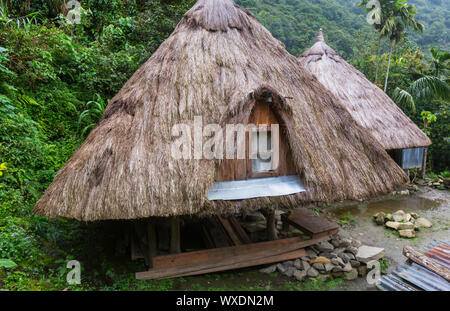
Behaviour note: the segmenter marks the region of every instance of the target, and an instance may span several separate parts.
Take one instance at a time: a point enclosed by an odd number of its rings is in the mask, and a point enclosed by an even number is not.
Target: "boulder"
[[[324,257],[330,259],[337,257],[337,255],[333,253],[324,252],[319,254],[320,256],[318,257]]]
[[[311,267],[307,270],[307,275],[310,277],[316,277],[320,274],[319,273],[315,268]]]
[[[324,282],[328,281],[332,279],[332,276],[328,274],[322,274],[318,276],[317,275],[316,279],[322,282]]]
[[[380,212],[375,215],[375,222],[379,225],[383,225],[385,221],[385,214],[382,212]]]
[[[350,263],[353,268],[356,268],[360,266],[361,265],[359,261],[355,260],[350,260]]]
[[[341,258],[339,257],[331,259],[332,264],[336,266],[344,267],[345,265],[345,264]]]
[[[398,231],[400,236],[403,237],[409,238],[413,238],[415,237],[415,233],[414,229],[407,229],[403,230],[400,230]]]
[[[353,260],[356,259],[355,255],[351,253],[345,253],[345,254],[349,260]]]
[[[316,245],[316,248],[321,252],[330,252],[334,250],[334,246],[330,243],[326,241],[323,241]]]
[[[312,264],[312,267],[319,271],[325,271],[325,267],[324,264],[320,263],[316,263]]]
[[[283,264],[279,263],[276,265],[277,270],[281,273],[283,274],[285,273],[287,269]]]
[[[389,221],[385,223],[385,226],[392,229],[397,230],[400,224],[400,222],[394,221]]]
[[[352,267],[351,271],[347,272],[344,273],[344,278],[347,280],[353,280],[357,278],[358,277],[358,273],[357,269],[353,268]]]
[[[320,263],[321,264],[326,264],[331,263],[331,260],[325,257],[321,256],[320,256],[315,259],[309,261],[310,264]]]
[[[378,260],[384,257],[384,252],[385,252],[384,248],[374,247],[364,245],[359,248],[357,253],[356,256],[356,260],[367,264],[370,261],[374,260]]]
[[[284,275],[286,275],[288,277],[292,277],[296,271],[298,271],[297,269],[293,267],[289,267],[289,269],[288,267],[284,273]]]
[[[326,273],[327,272],[331,272],[335,266],[333,264],[329,263],[330,264],[326,264],[324,265]]]
[[[403,210],[399,210],[392,215],[394,221],[399,222],[404,221],[405,213]]]
[[[428,219],[421,217],[416,220],[416,225],[426,228],[428,228],[432,227],[432,224]]]
[[[265,216],[260,212],[258,211],[251,211],[253,212],[249,212],[245,218],[246,221],[249,222],[255,222],[264,221],[265,223],[266,219]]]
[[[418,219],[420,216],[416,213],[413,212],[409,214],[411,214],[411,215],[414,219]]]
[[[307,255],[310,259],[314,259],[318,257],[317,256],[316,252],[311,249],[306,249]]]
[[[271,265],[271,266],[264,268],[263,268],[259,270],[260,272],[268,274],[273,273],[277,270],[277,265]]]
[[[286,261],[283,263],[285,266],[286,267],[292,267],[294,265],[294,261]]]
[[[339,247],[340,241],[339,239],[333,239],[329,242],[336,248],[337,247]]]
[[[302,261],[302,264],[303,270],[307,271],[310,267],[310,264],[308,262],[304,261]]]
[[[301,270],[303,268],[302,261],[303,260],[298,259],[297,258],[294,262],[293,266],[297,269]]]
[[[412,214],[406,213],[404,219],[405,222],[407,222],[411,221],[412,216],[410,215]]]
[[[346,248],[350,246],[351,246],[351,242],[353,241],[349,240],[351,239],[345,238],[341,240],[339,244],[339,247]]]
[[[303,270],[296,270],[293,275],[296,279],[296,280],[301,281],[303,281],[307,274],[307,272]]]
[[[387,213],[385,217],[385,220],[388,221],[392,221],[393,219],[393,217],[391,213]]]
[[[343,272],[350,272],[352,269],[352,267],[349,261],[348,263],[346,263],[344,267],[342,269]]]
[[[398,230],[401,230],[414,229],[414,224],[411,222],[407,222],[403,223],[400,223],[398,227]]]
[[[356,255],[358,252],[358,248],[351,246],[349,247],[347,247],[345,251],[348,253],[350,253],[354,255]]]
[[[352,246],[357,248],[361,247],[362,243],[361,241],[357,240],[352,240],[351,245]]]
[[[311,259],[307,256],[303,256],[299,258],[303,261],[308,261]]]

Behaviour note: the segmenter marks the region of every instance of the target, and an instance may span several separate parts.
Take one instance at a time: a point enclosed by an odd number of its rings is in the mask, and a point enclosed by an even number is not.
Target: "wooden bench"
[[[339,227],[336,223],[331,222],[321,217],[316,215],[311,211],[307,209],[298,209],[282,215],[283,228],[286,229],[290,225],[300,230],[312,238],[317,238],[325,236],[330,236],[338,233]]]

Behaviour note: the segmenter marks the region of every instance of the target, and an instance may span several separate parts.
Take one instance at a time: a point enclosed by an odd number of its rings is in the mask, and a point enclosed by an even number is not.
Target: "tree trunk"
[[[170,220],[171,227],[170,248],[170,253],[179,253],[181,252],[180,241],[180,220],[178,216],[172,216]]]
[[[381,45],[381,36],[378,41],[377,53],[376,62],[376,66],[375,79],[374,83],[376,84],[378,81],[379,64],[380,55]]]
[[[387,90],[388,79],[389,77],[390,65],[392,53],[394,42],[395,41],[391,41],[390,44],[390,48],[388,61],[388,65],[386,75],[385,83],[384,88],[384,92],[388,91]]]

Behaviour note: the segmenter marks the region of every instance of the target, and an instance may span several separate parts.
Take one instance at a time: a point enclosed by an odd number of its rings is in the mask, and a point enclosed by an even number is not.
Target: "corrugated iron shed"
[[[405,264],[399,267],[389,275],[383,276],[377,284],[377,286],[380,290],[387,291],[418,291],[422,290],[429,291],[450,291],[450,282],[433,272],[413,262],[411,265]],[[448,268],[450,267],[450,244],[443,241],[439,241],[431,244],[424,249],[424,255],[431,258],[440,264]]]

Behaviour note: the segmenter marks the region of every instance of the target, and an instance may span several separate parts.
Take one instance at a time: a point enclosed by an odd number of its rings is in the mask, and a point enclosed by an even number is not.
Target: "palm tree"
[[[389,38],[390,44],[387,69],[384,87],[384,90],[386,93],[389,76],[391,58],[393,49],[395,45],[403,39],[408,29],[412,28],[416,32],[423,32],[424,26],[414,17],[417,13],[417,9],[412,5],[407,4],[405,0],[395,0],[393,4],[393,8],[392,13],[386,20],[379,34]]]
[[[405,90],[401,89],[397,87],[394,92],[393,98],[396,103],[409,106],[412,111],[415,112],[416,106],[416,102],[422,100],[427,100],[431,101],[442,100],[446,101],[450,100],[450,89],[447,72],[449,70],[450,54],[447,52],[442,52],[437,48],[433,47],[430,49],[433,67],[429,75],[424,75],[415,81]]]

